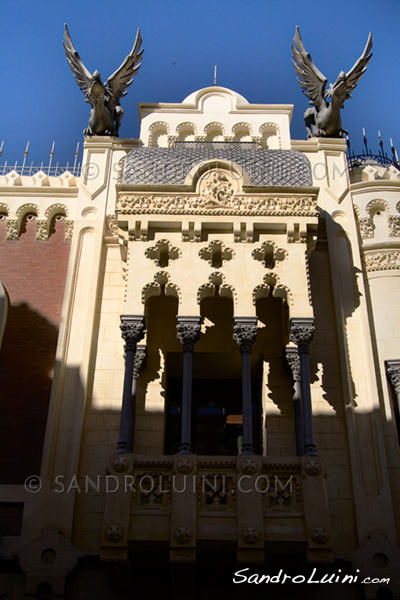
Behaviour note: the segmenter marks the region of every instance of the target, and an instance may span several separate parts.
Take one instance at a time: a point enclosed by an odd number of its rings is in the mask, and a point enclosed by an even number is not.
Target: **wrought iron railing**
[[[0,165],[0,175],[5,175],[13,171],[23,176],[31,176],[36,174],[34,173],[42,172],[46,175],[56,177],[61,175],[67,171],[77,178],[81,173],[81,162],[78,162],[79,150],[79,141],[74,154],[74,161],[70,164],[69,162],[65,165],[60,166],[58,162],[53,166],[53,160],[55,143],[54,142],[50,151],[49,160],[46,165],[43,160],[40,165],[26,164],[29,150],[29,141],[26,146],[21,164],[17,162],[8,164],[7,160],[3,165]],[[0,146],[0,156],[2,155],[4,143],[3,141]]]

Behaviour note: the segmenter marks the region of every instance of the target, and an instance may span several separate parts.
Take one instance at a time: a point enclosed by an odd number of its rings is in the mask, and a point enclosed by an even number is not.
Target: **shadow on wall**
[[[0,354],[0,369],[1,375],[0,398],[1,413],[0,430],[0,484],[22,484],[27,476],[40,472],[40,466],[48,411],[58,332],[58,328],[26,303],[9,306],[6,326]]]

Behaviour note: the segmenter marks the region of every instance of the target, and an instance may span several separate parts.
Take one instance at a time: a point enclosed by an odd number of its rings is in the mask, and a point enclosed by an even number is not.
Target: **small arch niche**
[[[178,141],[195,141],[195,135],[196,133],[194,124],[190,123],[183,123],[176,128],[178,136]]]
[[[388,213],[386,204],[383,201],[377,200],[372,202],[367,206],[367,210],[370,216],[370,218],[374,226],[374,238],[385,237],[388,235]]]
[[[272,123],[267,123],[260,127],[261,140],[261,144],[263,148],[268,149],[279,149],[281,146],[281,142],[280,137],[279,128],[276,124]]]

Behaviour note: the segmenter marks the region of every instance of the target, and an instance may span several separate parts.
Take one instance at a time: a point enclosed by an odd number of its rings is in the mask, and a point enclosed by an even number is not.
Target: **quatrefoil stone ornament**
[[[321,467],[319,461],[315,459],[309,459],[305,464],[304,468],[307,474],[310,475],[318,475],[321,471]]]
[[[129,465],[129,462],[127,458],[122,456],[119,456],[114,460],[113,467],[116,472],[123,472],[127,470]]]
[[[106,530],[106,537],[108,541],[115,543],[119,542],[122,539],[123,535],[123,530],[121,526],[119,525],[110,525]]]
[[[257,468],[255,461],[253,459],[249,458],[250,459],[245,459],[242,464],[242,470],[244,473],[251,474],[255,473],[255,472]]]
[[[182,473],[188,473],[192,470],[193,466],[192,462],[190,459],[186,458],[182,458],[178,460],[177,466],[177,470]]]
[[[313,530],[312,538],[315,543],[321,545],[325,544],[328,540],[328,532],[322,527],[318,527]]]
[[[188,543],[191,539],[192,537],[192,533],[190,529],[190,528],[183,526],[176,528],[175,534],[175,538],[179,543],[184,544]]]
[[[249,544],[254,544],[258,542],[259,538],[259,533],[257,529],[252,527],[248,527],[242,532],[242,537],[245,542]]]

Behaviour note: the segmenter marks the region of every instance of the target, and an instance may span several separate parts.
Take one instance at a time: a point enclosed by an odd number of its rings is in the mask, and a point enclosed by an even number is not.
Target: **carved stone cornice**
[[[251,352],[251,346],[255,339],[257,334],[258,329],[257,324],[258,320],[257,317],[234,317],[233,334],[233,339],[236,343],[240,345],[241,352],[246,351]]]
[[[400,393],[400,360],[387,360],[385,362],[386,372],[389,379],[394,389],[396,394],[399,395]]]
[[[378,251],[369,252],[364,254],[364,263],[367,271],[380,271],[385,270],[400,269],[400,251],[396,250],[382,250]]]
[[[297,348],[293,347],[287,347],[285,351],[286,360],[291,370],[294,382],[298,382],[301,381],[301,377],[300,358]]]
[[[137,345],[134,359],[133,374],[134,379],[138,379],[139,376],[145,365],[147,358],[147,345]]]
[[[300,352],[308,351],[308,345],[311,343],[315,329],[314,322],[314,318],[291,318],[290,321],[290,340],[297,345]]]
[[[144,316],[140,315],[121,315],[121,323],[120,327],[121,331],[121,335],[125,343],[125,350],[127,351],[131,350],[135,351],[137,343],[144,337],[145,323]]]
[[[183,352],[191,351],[192,353],[194,344],[197,342],[200,336],[201,322],[201,317],[193,316],[177,316],[177,338],[183,345]]]
[[[196,195],[180,195],[130,194],[124,193],[119,196],[117,207],[117,214],[176,214],[227,215],[231,214],[250,215],[262,215],[318,217],[318,209],[316,199],[310,196],[294,197],[268,197],[264,195],[254,196],[225,195],[223,200],[212,200],[208,197]]]

